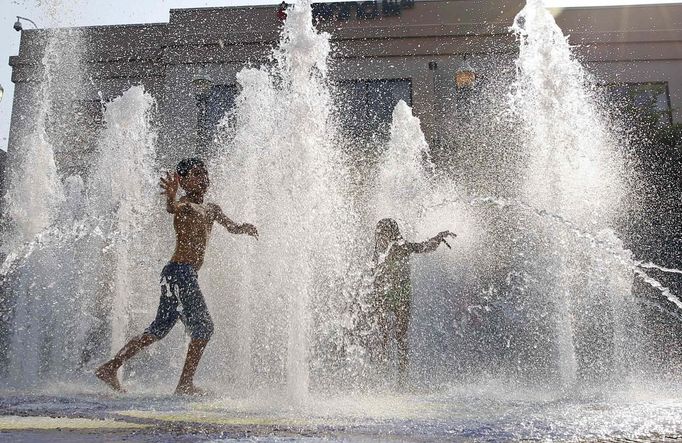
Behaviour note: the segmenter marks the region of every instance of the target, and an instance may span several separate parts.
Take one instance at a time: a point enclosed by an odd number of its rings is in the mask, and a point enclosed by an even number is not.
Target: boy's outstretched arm
[[[212,204],[212,209],[214,213],[215,219],[218,223],[225,227],[230,233],[237,234],[244,234],[252,236],[258,240],[258,233],[257,229],[254,225],[247,223],[240,224],[236,223],[224,214],[221,208],[216,204]]]
[[[415,243],[407,243],[406,245],[411,253],[423,253],[432,252],[436,250],[441,243],[445,243],[449,248],[449,246],[445,240],[448,237],[456,237],[456,234],[449,231],[442,231],[435,236],[423,242]]]

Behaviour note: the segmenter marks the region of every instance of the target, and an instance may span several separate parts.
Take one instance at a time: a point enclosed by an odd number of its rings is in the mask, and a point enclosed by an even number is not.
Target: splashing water
[[[101,304],[110,310],[108,321],[111,326],[111,351],[115,352],[122,347],[131,332],[129,324],[133,319],[131,315],[132,308],[130,299],[133,294],[149,292],[154,286],[147,281],[149,275],[154,275],[152,264],[156,264],[152,253],[159,243],[163,244],[155,227],[159,225],[158,199],[155,194],[158,171],[154,161],[155,133],[151,121],[156,101],[139,86],[134,86],[106,105],[104,120],[106,125],[98,147],[98,161],[88,185],[88,214],[92,219],[111,221],[100,228],[111,241],[110,245],[102,245],[96,238],[93,253],[106,247],[106,253],[92,256],[95,277],[90,285],[103,285],[110,293],[96,293]]]
[[[33,127],[24,133],[24,139],[19,142],[24,148],[16,154],[15,166],[9,171],[9,188],[5,197],[6,213],[11,225],[5,232],[4,246],[10,251],[22,243],[32,240],[35,235],[49,226],[57,215],[56,210],[64,200],[64,192],[55,161],[55,147],[48,137],[48,120],[69,93],[57,91],[72,91],[79,78],[71,77],[79,63],[79,55],[80,37],[77,32],[57,31],[47,40],[42,61],[43,69],[43,77],[37,89],[33,91],[32,102],[38,104],[33,116]],[[70,63],[60,63],[68,52]]]
[[[138,289],[136,277],[150,259],[148,244],[156,243],[152,235],[154,197],[153,134],[148,121],[154,100],[139,87],[134,87],[106,106],[105,117],[106,127],[99,148],[99,160],[86,187],[79,175],[66,178],[64,188],[64,201],[50,201],[49,211],[55,215],[50,225],[42,231],[16,255],[8,257],[2,268],[17,298],[14,314],[15,331],[10,346],[10,379],[15,386],[40,385],[49,380],[77,376],[80,370],[98,351],[108,353],[122,345],[128,333],[128,325],[131,309],[128,302],[130,295]],[[102,346],[105,337],[111,337],[111,346]],[[143,232],[144,242],[139,238]]]
[[[207,274],[212,275],[211,281],[221,285],[227,281],[243,319],[236,330],[230,330],[218,339],[239,355],[241,367],[223,369],[236,372],[242,386],[275,386],[285,378],[289,397],[294,401],[304,401],[309,388],[309,371],[316,366],[319,359],[334,358],[326,340],[334,340],[334,315],[338,315],[341,293],[334,287],[343,281],[352,248],[349,228],[352,218],[343,194],[344,162],[333,146],[334,126],[331,120],[326,61],[329,54],[329,37],[313,29],[310,5],[303,3],[290,8],[283,31],[280,48],[274,53],[275,66],[243,70],[236,78],[243,89],[235,110],[235,131],[233,141],[216,160],[220,172],[214,181],[215,198],[231,216],[257,225],[261,235],[257,245],[250,239],[219,240],[213,250],[217,257],[207,259]],[[230,308],[217,315],[234,316]]]
[[[40,82],[30,90],[32,102],[37,104],[20,123],[25,126],[19,142],[23,148],[14,153],[11,161],[15,166],[8,171],[9,187],[5,197],[5,228],[3,232],[3,253],[8,257],[2,268],[7,272],[17,260],[32,254],[43,241],[49,243],[56,238],[54,226],[66,201],[66,197],[55,158],[57,148],[54,137],[50,137],[47,130],[54,129],[59,133],[59,128],[50,128],[49,123],[57,110],[71,95],[80,79],[78,68],[80,61],[80,34],[76,31],[56,31],[46,39],[42,60],[43,74]],[[50,331],[50,323],[45,321],[45,310],[35,311],[29,307],[34,299],[44,303],[47,299],[33,294],[33,288],[52,289],[55,285],[52,275],[62,267],[57,256],[40,250],[31,259],[33,265],[46,271],[33,275],[29,272],[24,280],[16,284],[16,290],[2,297],[13,308],[15,317],[25,325],[8,338],[2,330],[0,352],[4,359],[11,359],[12,349],[16,350],[18,356],[23,356],[23,346],[36,348],[38,337]],[[20,382],[23,378],[35,380],[37,373],[43,369],[35,352],[20,359],[17,365],[6,368],[11,380]],[[68,52],[69,56],[67,63],[60,62]],[[47,355],[44,360],[54,360],[53,356]]]
[[[387,144],[385,153],[380,165],[377,193],[374,205],[378,214],[376,218],[393,217],[405,225],[405,229],[412,234],[417,220],[420,216],[428,197],[427,193],[430,187],[429,180],[429,174],[433,168],[429,155],[429,147],[421,130],[419,119],[413,116],[411,109],[402,99],[396,106],[393,112],[390,138]]]
[[[395,404],[395,410],[377,412],[374,399],[359,407],[341,395],[338,408],[319,401],[318,393],[341,393],[359,386],[382,389],[391,375],[369,359],[373,340],[370,267],[373,227],[379,217],[397,217],[407,239],[419,241],[447,228],[459,234],[452,247],[412,260],[413,293],[410,332],[412,383],[428,393],[458,382],[468,394],[447,394],[437,419],[446,422],[461,413],[454,405],[467,403],[471,385],[502,382],[505,388],[482,394],[481,399],[516,397],[498,392],[526,384],[546,393],[526,402],[533,405],[573,394],[571,388],[594,388],[602,393],[632,377],[641,361],[642,323],[631,287],[635,273],[680,307],[678,297],[644,272],[649,269],[676,274],[678,270],[636,261],[614,233],[625,190],[620,151],[591,93],[590,78],[574,58],[564,36],[538,0],[530,0],[513,23],[520,45],[516,77],[503,113],[516,126],[513,140],[503,146],[500,158],[520,158],[515,162],[486,165],[467,147],[468,162],[445,173],[432,163],[419,120],[403,101],[394,108],[391,134],[364,200],[356,198],[351,180],[353,165],[341,150],[328,78],[329,36],[314,30],[310,5],[305,2],[291,7],[270,65],[242,70],[236,77],[241,90],[210,163],[210,196],[234,221],[255,223],[260,239],[228,235],[217,226],[201,274],[201,285],[217,327],[197,376],[221,394],[251,398],[261,411],[281,404],[312,416],[323,403],[333,417],[350,404],[351,414],[411,421],[435,411],[411,408],[424,396],[383,395],[382,404]],[[154,159],[153,99],[140,87],[133,87],[105,107],[106,126],[98,139],[96,160],[85,175],[62,180],[41,117],[33,147],[44,171],[37,179],[17,180],[8,200],[15,225],[13,255],[2,267],[15,301],[8,384],[14,388],[67,380],[84,380],[82,370],[95,358],[112,355],[130,335],[140,332],[153,316],[158,294],[157,275],[173,244],[170,223],[154,193],[157,169]],[[124,382],[138,388],[154,376],[162,386],[180,370],[186,338],[177,330],[129,363]],[[499,177],[466,174],[471,164],[485,171],[508,167]],[[471,189],[488,196],[504,191],[504,197],[448,199]],[[486,409],[500,415],[498,403]]]
[[[524,174],[527,184],[527,194],[541,207],[554,210],[573,220],[583,220],[595,226],[609,222],[617,211],[624,194],[619,150],[608,130],[608,123],[595,104],[589,77],[579,62],[575,60],[566,38],[540,0],[531,0],[517,16],[513,28],[520,41],[520,53],[517,62],[517,81],[513,87],[512,106],[525,126],[528,166]],[[585,220],[586,213],[592,215]]]
[[[523,173],[525,183],[522,196],[532,205],[581,223],[586,229],[600,231],[612,225],[624,192],[618,147],[614,146],[605,121],[590,95],[589,80],[581,65],[574,59],[567,41],[549,13],[539,0],[530,0],[516,18],[513,28],[520,41],[520,52],[517,64],[518,73],[512,96],[512,108],[518,115],[525,127],[527,168]],[[622,360],[624,341],[622,329],[625,322],[637,324],[638,320],[634,318],[630,270],[586,249],[583,243],[574,241],[568,233],[540,225],[526,239],[534,246],[536,258],[530,272],[536,274],[540,284],[537,295],[547,301],[554,325],[547,323],[545,332],[554,335],[559,360],[557,370],[563,387],[571,387],[580,378],[604,377],[615,373],[627,363]]]

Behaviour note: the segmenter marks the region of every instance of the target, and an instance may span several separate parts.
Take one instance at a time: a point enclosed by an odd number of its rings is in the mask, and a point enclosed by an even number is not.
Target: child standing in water
[[[190,333],[191,339],[180,379],[175,393],[193,395],[203,393],[193,383],[193,377],[204,350],[213,332],[213,323],[203,296],[198,285],[198,272],[203,263],[205,251],[214,221],[221,224],[231,233],[251,235],[257,239],[258,235],[256,227],[250,224],[238,224],[229,219],[218,205],[204,202],[204,198],[209,186],[208,172],[202,160],[195,158],[181,160],[174,174],[168,173],[159,181],[166,198],[166,210],[174,217],[173,222],[176,235],[176,247],[173,256],[161,273],[161,296],[155,320],[142,334],[133,338],[110,360],[96,370],[96,376],[117,391],[123,391],[117,376],[118,369],[141,350],[166,336],[180,317]],[[177,187],[182,187],[186,194],[176,202]],[[177,311],[180,306],[182,314]]]
[[[408,344],[407,340],[412,290],[411,286],[409,258],[414,253],[423,253],[435,251],[441,242],[450,247],[445,240],[448,236],[457,237],[454,233],[447,231],[440,232],[432,238],[420,243],[413,243],[405,241],[400,232],[397,222],[389,217],[378,221],[375,233],[374,272],[374,286],[376,309],[378,316],[378,324],[382,341],[382,358],[386,358],[390,335],[389,322],[389,314],[393,313],[395,317],[395,331],[398,348],[399,370],[402,379],[405,375],[408,363]]]

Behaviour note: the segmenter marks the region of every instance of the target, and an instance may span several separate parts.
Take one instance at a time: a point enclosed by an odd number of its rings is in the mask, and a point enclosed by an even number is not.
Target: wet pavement
[[[461,387],[447,389],[437,393],[401,393],[381,392],[312,397],[304,404],[292,405],[285,399],[255,395],[250,398],[219,397],[197,400],[172,396],[128,394],[118,396],[95,393],[86,394],[36,395],[0,394],[0,441],[25,442],[126,442],[283,441],[396,441],[609,441],[682,441],[682,399],[672,390],[666,394],[649,392],[557,398],[532,393],[505,395],[493,388],[479,389]]]

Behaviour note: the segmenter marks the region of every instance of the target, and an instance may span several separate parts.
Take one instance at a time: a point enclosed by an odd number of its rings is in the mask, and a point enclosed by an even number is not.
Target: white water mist
[[[613,227],[625,192],[622,176],[621,152],[614,136],[609,132],[607,119],[596,105],[591,80],[572,52],[566,38],[540,0],[528,0],[527,5],[516,17],[513,28],[519,39],[520,51],[517,63],[517,79],[513,87],[512,106],[524,127],[526,167],[522,172],[525,183],[522,197],[528,204],[572,221],[585,230],[596,232]],[[571,387],[581,379],[601,378],[627,363],[618,360],[623,351],[612,351],[619,346],[623,319],[619,314],[622,309],[632,311],[631,286],[627,277],[632,270],[613,259],[607,259],[561,228],[541,220],[533,237],[542,244],[532,271],[540,285],[538,295],[553,304],[554,331],[558,355],[558,373],[562,386]]]
[[[322,338],[334,333],[332,325],[340,314],[336,305],[343,292],[338,289],[347,268],[352,241],[348,234],[353,218],[344,199],[344,164],[333,144],[336,129],[331,117],[331,104],[327,78],[327,58],[329,54],[329,35],[314,30],[310,5],[302,2],[289,9],[279,48],[274,52],[274,66],[243,70],[237,78],[242,88],[235,111],[235,130],[232,140],[217,161],[220,172],[213,181],[214,196],[231,218],[256,224],[260,233],[259,242],[246,238],[233,238],[216,241],[211,251],[218,256],[207,259],[206,273],[212,274],[211,292],[225,291],[217,286],[227,281],[241,317],[236,329],[217,339],[235,351],[241,361],[223,370],[235,373],[244,386],[277,386],[285,380],[289,398],[295,402],[305,401],[309,388],[311,370],[328,349],[317,349]],[[235,308],[218,310],[217,316],[235,316]]]
[[[106,105],[104,115],[105,128],[99,139],[97,158],[88,186],[88,215],[95,221],[106,239],[105,243],[100,245],[102,253],[93,257],[92,265],[100,281],[101,288],[93,293],[93,297],[100,299],[102,308],[110,310],[108,321],[111,328],[111,352],[116,352],[129,337],[133,313],[141,310],[141,300],[149,300],[146,307],[150,310],[158,290],[153,279],[157,256],[153,252],[166,243],[162,241],[157,227],[162,213],[157,195],[158,168],[155,163],[155,147],[156,133],[151,123],[156,105],[154,99],[140,86],[134,86]],[[150,294],[142,299],[135,294]],[[101,243],[99,239],[93,238],[94,243]],[[102,289],[110,293],[101,294]]]

